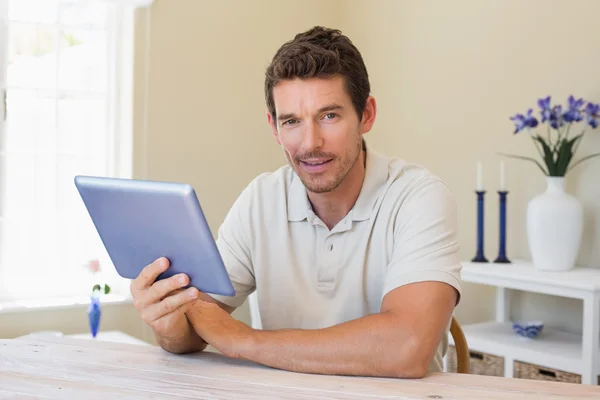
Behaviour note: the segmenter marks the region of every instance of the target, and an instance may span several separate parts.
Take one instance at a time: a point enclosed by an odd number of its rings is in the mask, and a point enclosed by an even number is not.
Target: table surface
[[[113,330],[111,331],[102,331],[98,332],[95,338],[89,333],[74,334],[64,335],[65,336],[73,338],[101,341],[132,344],[137,345],[150,345],[146,342],[124,333],[124,332]]]
[[[600,399],[600,387],[596,386],[444,373],[433,374],[423,379],[411,380],[317,375],[296,373],[268,368],[245,361],[229,359],[219,354],[206,352],[187,355],[171,355],[157,346],[145,346],[61,337],[27,337],[0,340],[0,398],[45,399],[71,398],[92,399],[120,398],[135,399],[181,399],[185,398],[218,399],[419,399],[489,399],[493,400],[526,399]]]

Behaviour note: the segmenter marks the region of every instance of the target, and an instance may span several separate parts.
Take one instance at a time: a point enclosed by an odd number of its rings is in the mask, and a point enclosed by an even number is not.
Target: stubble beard
[[[359,134],[356,146],[348,150],[345,155],[344,160],[337,170],[333,179],[323,181],[324,175],[318,175],[316,176],[308,174],[303,174],[298,166],[302,159],[313,158],[332,158],[331,162],[335,163],[338,159],[334,154],[321,152],[315,152],[303,154],[295,157],[293,163],[285,148],[283,151],[288,162],[302,182],[307,190],[314,193],[325,193],[330,192],[337,188],[344,180],[359,159],[362,148],[362,139]]]

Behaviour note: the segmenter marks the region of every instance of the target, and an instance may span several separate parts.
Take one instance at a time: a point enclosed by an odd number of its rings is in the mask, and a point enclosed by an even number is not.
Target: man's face
[[[268,118],[277,141],[281,146],[289,163],[298,175],[308,191],[319,193],[330,192],[341,184],[360,156],[362,144],[362,134],[370,129],[371,124],[366,125],[357,116],[350,97],[345,90],[343,78],[337,77],[328,79],[314,78],[303,80],[298,79],[280,82],[273,90],[273,94],[277,116],[277,120],[273,120],[268,112]]]

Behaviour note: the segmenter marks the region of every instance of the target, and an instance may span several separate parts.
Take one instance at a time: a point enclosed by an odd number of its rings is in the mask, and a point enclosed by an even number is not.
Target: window
[[[0,52],[0,88],[4,94],[5,116],[0,124],[0,301],[88,296],[94,283],[110,283],[116,293],[128,294],[128,283],[117,275],[73,183],[74,176],[79,174],[124,177],[131,177],[132,151],[131,112],[132,74],[133,8],[118,2],[95,0],[0,0]],[[103,276],[92,276],[84,266],[95,259],[100,261]]]

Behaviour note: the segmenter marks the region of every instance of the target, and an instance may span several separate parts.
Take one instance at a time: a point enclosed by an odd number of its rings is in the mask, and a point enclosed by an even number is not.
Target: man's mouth
[[[309,173],[321,173],[326,170],[333,159],[309,159],[305,160],[301,160],[300,165],[303,170]]]
[[[321,165],[327,163],[331,161],[331,159],[327,159],[323,160],[301,160],[302,163],[312,166]]]

